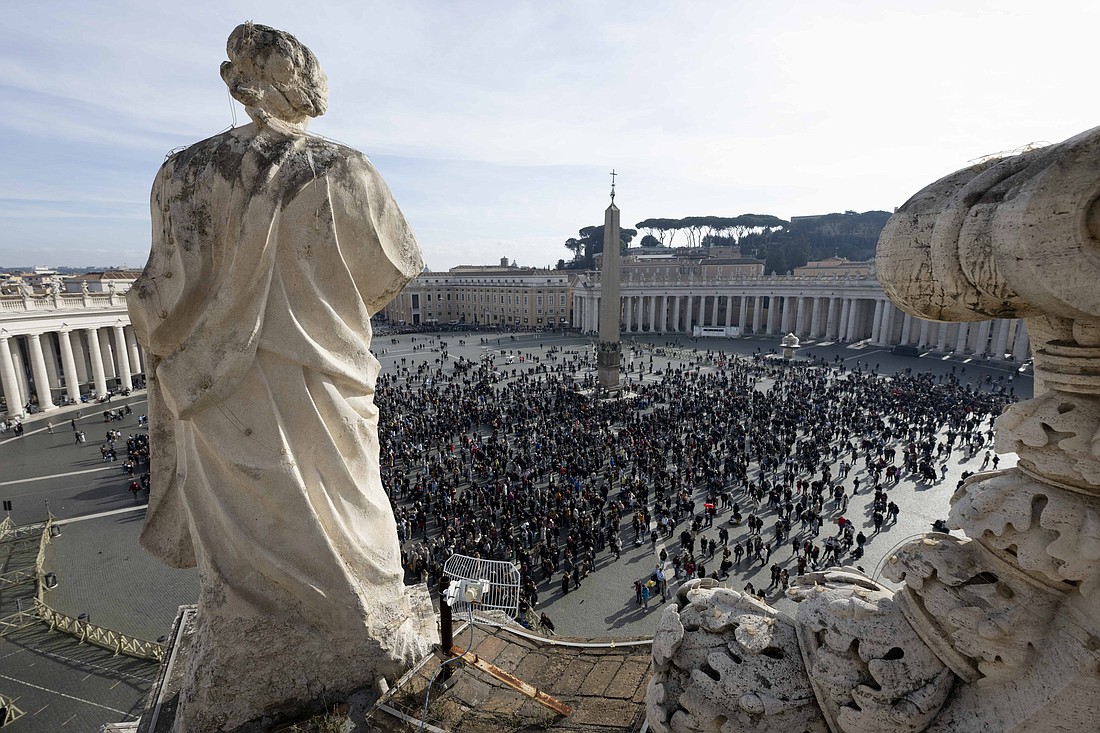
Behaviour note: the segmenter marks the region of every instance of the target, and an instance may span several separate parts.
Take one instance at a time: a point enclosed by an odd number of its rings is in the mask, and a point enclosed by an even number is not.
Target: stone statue
[[[170,155],[155,178],[151,198],[153,241],[148,265],[128,295],[131,322],[153,365],[149,388],[153,487],[141,544],[169,566],[199,566],[201,582],[196,634],[176,721],[176,731],[232,730],[251,719],[372,684],[427,653],[436,630],[425,588],[405,588],[394,517],[379,478],[377,416],[372,394],[380,365],[370,352],[370,318],[422,269],[422,257],[412,232],[384,182],[362,153],[305,133],[307,121],[327,109],[327,79],[312,52],[288,33],[247,22],[231,32],[220,74],[253,121]]]
[[[1095,729],[1100,715],[1100,288],[1100,127],[1056,145],[982,163],[952,174],[921,190],[894,214],[881,235],[875,268],[890,299],[911,315],[945,322],[1023,317],[1034,348],[1035,398],[1009,407],[997,422],[996,451],[1017,453],[1017,467],[972,475],[953,496],[949,525],[966,533],[966,539],[934,533],[905,544],[886,559],[883,576],[901,586],[895,592],[858,573],[834,570],[799,577],[789,594],[800,602],[795,620],[779,617],[719,588],[695,587],[666,612],[653,647],[655,674],[648,695],[648,720],[658,732],[817,730],[807,717],[791,726],[792,702],[804,700],[799,674],[746,656],[746,639],[756,646],[762,629],[774,639],[772,659],[791,658],[792,646],[782,629],[793,623],[801,657],[818,705],[832,733],[924,732],[935,733],[1041,733]],[[744,692],[762,687],[780,689],[779,704],[759,705]],[[716,631],[735,636],[727,645],[715,640]]]

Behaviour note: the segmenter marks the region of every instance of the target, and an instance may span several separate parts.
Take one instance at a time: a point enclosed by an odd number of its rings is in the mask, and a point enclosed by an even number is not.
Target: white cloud
[[[982,155],[1040,140],[1058,141],[1094,125],[1098,116],[1091,85],[1093,35],[1100,9],[1083,1],[1044,6],[1031,2],[777,2],[762,4],[696,2],[326,2],[232,2],[201,0],[173,5],[109,0],[94,4],[67,1],[23,4],[8,15],[6,46],[0,49],[0,181],[6,200],[46,200],[34,219],[49,242],[52,217],[87,220],[83,235],[99,244],[130,236],[117,247],[144,253],[148,228],[98,229],[112,215],[144,211],[153,172],[168,149],[214,134],[231,123],[231,107],[217,73],[228,31],[246,19],[288,29],[313,48],[330,76],[331,113],[313,123],[316,131],[362,149],[379,162],[435,268],[507,255],[527,264],[551,264],[564,254],[563,239],[601,218],[611,166],[622,172],[619,201],[626,219],[753,211],[786,216],[844,209],[892,208],[931,181]],[[23,251],[26,233],[0,232],[0,263]],[[71,242],[68,264],[84,257],[71,229],[60,229],[53,240]]]

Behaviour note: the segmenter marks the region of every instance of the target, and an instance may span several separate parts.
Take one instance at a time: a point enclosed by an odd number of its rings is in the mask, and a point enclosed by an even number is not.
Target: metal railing
[[[2,573],[0,573],[0,590],[18,585],[35,579],[36,575],[35,568],[28,566],[29,567],[20,568]]]
[[[0,637],[4,636],[10,633],[24,629],[37,623],[41,620],[35,610],[21,610],[16,613],[0,618]]]
[[[130,656],[158,661],[163,661],[165,648],[161,644],[131,636],[93,624],[88,621],[70,617],[52,609],[44,603],[36,601],[36,609],[39,619],[52,630],[60,631],[78,638],[83,642],[88,642],[112,650],[116,654],[125,654]]]
[[[0,727],[5,726],[21,717],[25,714],[22,710],[15,706],[14,701],[6,696],[0,694]]]
[[[0,576],[0,586],[8,581],[8,576],[18,575],[22,580],[33,579],[36,583],[34,606],[33,610],[21,610],[15,614],[0,618],[0,636],[26,628],[38,622],[46,624],[50,629],[66,633],[87,642],[112,650],[116,654],[124,654],[135,657],[160,661],[164,658],[165,647],[159,643],[142,639],[93,624],[88,620],[71,617],[52,608],[45,602],[46,586],[45,560],[46,550],[54,535],[54,518],[50,514],[45,524],[28,526],[40,529],[39,548],[34,567],[23,568]],[[25,527],[16,527],[8,520],[0,523],[0,538],[24,532]]]

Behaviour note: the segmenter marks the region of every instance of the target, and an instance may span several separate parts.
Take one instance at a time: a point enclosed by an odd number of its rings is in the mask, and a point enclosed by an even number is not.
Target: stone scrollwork
[[[1063,591],[1070,591],[1080,584],[1080,592],[1087,597],[1096,597],[1098,577],[1097,564],[1100,559],[1100,498],[1080,493],[1044,486],[1019,469],[1009,469],[972,477],[956,492],[951,509],[951,521],[1007,561],[1017,563],[1019,568]]]
[[[937,655],[962,679],[986,685],[1008,681],[1024,672],[1048,635],[1048,625],[1061,599],[1061,593],[1034,580],[1008,563],[992,558],[976,543],[942,535],[907,544],[891,557],[884,570],[884,577],[907,586],[897,596],[898,602],[913,628]]]
[[[647,692],[647,713],[651,728],[660,733],[736,733],[742,731],[785,733],[791,731],[823,733],[829,729],[816,704],[811,684],[803,667],[794,626],[769,606],[731,589],[717,587],[717,581],[708,579],[686,582],[663,613],[653,643],[654,674]]]
[[[813,687],[834,731],[877,733],[924,730],[944,704],[956,679],[950,669],[927,648],[898,606],[891,591],[858,573],[834,570],[803,575],[788,593],[800,603],[797,615],[799,641]]]

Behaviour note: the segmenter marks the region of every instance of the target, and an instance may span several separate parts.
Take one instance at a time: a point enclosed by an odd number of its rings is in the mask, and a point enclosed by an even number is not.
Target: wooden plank
[[[573,709],[568,705],[552,697],[530,684],[486,661],[479,658],[475,653],[469,652],[465,653],[456,646],[452,646],[449,653],[453,656],[460,657],[467,664],[488,674],[563,717],[567,717],[573,713]]]

